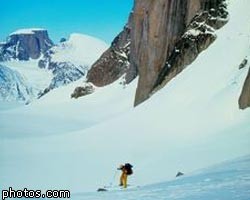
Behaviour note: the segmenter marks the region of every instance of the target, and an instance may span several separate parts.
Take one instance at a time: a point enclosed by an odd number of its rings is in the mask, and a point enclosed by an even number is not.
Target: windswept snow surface
[[[54,90],[42,99],[26,107],[0,112],[0,186],[7,189],[10,185],[14,188],[44,189],[70,189],[72,193],[79,192],[94,191],[98,188],[111,183],[117,184],[118,178],[113,178],[118,165],[127,161],[134,165],[134,175],[130,177],[129,183],[133,185],[141,185],[170,180],[179,170],[187,174],[195,170],[230,159],[245,155],[250,154],[250,109],[242,111],[238,109],[238,100],[249,66],[239,70],[238,68],[243,59],[249,55],[250,49],[250,0],[229,1],[230,20],[228,24],[217,32],[218,38],[210,48],[199,56],[197,60],[173,80],[165,87],[146,102],[134,109],[132,108],[136,84],[136,81],[124,88],[118,82],[104,88],[97,88],[96,92],[88,96],[75,100],[70,99],[70,95],[77,83]],[[236,188],[236,193],[241,192],[242,188]],[[144,196],[138,199],[148,199]]]
[[[34,34],[35,31],[45,31],[45,29],[39,28],[27,28],[25,29],[19,29],[14,32],[13,32],[9,35],[13,35],[26,34],[30,34],[28,35],[33,34]]]
[[[226,162],[216,166],[201,170],[190,175],[181,177],[174,180],[158,184],[150,185],[145,187],[133,186],[127,190],[121,189],[117,191],[112,191],[97,193],[81,193],[72,195],[70,199],[77,200],[125,200],[123,199],[132,200],[155,200],[159,199],[163,200],[209,200],[213,199],[228,200],[249,200],[250,196],[250,155],[242,158]]]
[[[76,65],[80,65],[90,67],[101,55],[108,47],[106,43],[99,39],[86,35],[76,33],[72,33],[74,34],[71,34],[68,41],[62,43],[57,46],[53,47],[52,50],[54,53],[52,56],[52,61],[57,62],[70,62]]]

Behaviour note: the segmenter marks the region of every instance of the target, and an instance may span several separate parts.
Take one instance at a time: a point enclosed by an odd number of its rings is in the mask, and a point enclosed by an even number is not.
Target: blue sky
[[[120,32],[127,21],[130,10],[131,11],[133,4],[133,0],[0,0],[1,9],[0,16],[0,41],[4,41],[9,34],[10,33],[18,29],[25,28],[43,28],[47,29],[52,40],[57,43],[62,37],[68,38],[69,34],[74,32],[83,33],[97,37],[109,43],[110,43],[115,36]]]

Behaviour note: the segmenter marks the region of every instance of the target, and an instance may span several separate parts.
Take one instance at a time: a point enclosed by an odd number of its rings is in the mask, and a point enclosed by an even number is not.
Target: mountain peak
[[[0,61],[15,60],[22,60],[37,59],[50,48],[54,45],[52,41],[49,37],[47,30],[39,28],[31,28],[29,29],[20,29],[10,34],[6,42],[1,45],[0,48]]]
[[[83,65],[89,66],[94,63],[99,56],[108,48],[108,45],[103,41],[97,38],[90,36],[82,34],[77,33],[74,33],[70,34],[69,39],[58,45],[52,48],[51,51],[53,51],[53,55],[51,55],[53,61],[56,62],[70,62],[73,64],[80,65],[85,66]]]
[[[89,43],[94,44],[92,43],[96,43],[96,44],[104,46],[106,48],[108,47],[107,43],[106,43],[102,40],[98,38],[88,35],[79,33],[72,33],[69,38],[69,42],[75,42],[79,43],[80,42],[86,46]]]

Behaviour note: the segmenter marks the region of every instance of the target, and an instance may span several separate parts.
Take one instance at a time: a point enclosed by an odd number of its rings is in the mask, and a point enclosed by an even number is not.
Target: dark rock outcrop
[[[76,66],[73,64],[69,62],[49,62],[48,65],[40,65],[41,68],[46,68],[51,71],[52,71],[53,75],[53,77],[49,86],[49,87],[39,94],[39,98],[41,97],[53,89],[57,88],[61,86],[66,85],[73,82],[78,80],[84,76],[85,75],[85,71],[84,67],[80,66]]]
[[[53,42],[50,39],[48,35],[47,30],[34,29],[34,30],[30,29],[32,30],[28,30],[18,31],[16,32],[11,34],[8,38],[6,43],[2,44],[0,47],[0,61],[6,61],[14,59],[17,60],[22,60],[37,59],[50,48],[53,46]]]
[[[71,98],[75,98],[76,99],[80,97],[88,95],[94,92],[94,88],[93,85],[89,84],[84,85],[86,86],[80,86],[75,88],[74,92],[71,94]]]
[[[213,32],[214,29],[219,28],[226,23],[227,13],[225,10],[225,5],[223,0],[169,0],[170,1],[160,0],[156,1],[150,0],[146,1],[142,0],[135,1],[133,22],[131,36],[131,53],[134,57],[131,57],[131,65],[139,71],[139,80],[135,100],[135,106],[149,98],[152,93],[156,91],[159,86],[163,86],[170,80],[179,73],[198,56],[200,52],[208,47],[215,39]]]
[[[250,67],[245,81],[244,84],[239,100],[239,108],[241,109],[245,109],[250,107]]]
[[[176,175],[176,178],[182,176],[184,176],[184,173],[180,172],[179,171]]]
[[[131,37],[130,39],[131,31],[131,26],[133,15],[131,14],[129,18],[129,22],[124,28],[124,29],[113,41],[110,48],[105,52],[103,54],[92,66],[88,73],[87,77],[87,81],[92,83],[97,86],[101,87],[112,83],[118,79],[125,74],[125,83],[130,83],[137,75],[137,69],[131,66],[129,61],[130,59],[130,49]]]
[[[239,66],[239,69],[242,69],[247,66],[248,62],[248,59],[244,59]]]
[[[58,62],[53,60],[52,57],[54,53],[54,52],[53,48],[51,48],[45,53],[44,53],[43,57],[39,60],[38,65],[40,68],[47,69],[52,72],[53,76],[53,77],[49,86],[49,87],[39,94],[39,98],[46,94],[50,91],[61,86],[66,85],[72,82],[76,81],[85,76],[86,76],[87,70],[88,70],[86,66],[78,65],[74,64],[70,62]]]
[[[108,190],[104,188],[99,188],[98,187],[97,192],[107,192]]]
[[[66,42],[67,41],[66,38],[61,38],[60,41],[60,43]]]

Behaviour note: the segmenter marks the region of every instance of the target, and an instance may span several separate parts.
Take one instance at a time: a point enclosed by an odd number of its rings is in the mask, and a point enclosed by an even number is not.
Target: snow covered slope
[[[103,41],[93,37],[86,35],[75,33],[74,33],[70,35],[69,40],[63,42],[57,46],[52,48],[51,51],[53,51],[52,58],[53,62],[70,62],[76,65],[89,66],[91,66],[101,55],[108,47],[108,45],[104,42]]]
[[[0,103],[2,103],[2,101],[6,101],[11,102],[11,101],[24,102],[29,102],[34,95],[32,90],[21,75],[21,74],[16,71],[12,70],[9,68],[5,66],[0,64]]]
[[[76,87],[83,84],[81,79],[67,86],[55,89],[42,98],[37,101],[33,102],[29,105],[18,109],[7,111],[0,111],[0,138],[28,138],[66,134],[72,131],[86,129],[100,123],[102,123],[118,116],[132,108],[136,82],[125,88],[118,82],[111,85],[105,88],[95,88],[95,93],[76,100],[71,98],[71,95]],[[14,126],[12,126],[13,120],[16,121]]]
[[[19,72],[24,78],[29,86],[30,87],[32,88],[34,95],[34,97],[37,97],[39,93],[47,87],[48,87],[53,77],[52,73],[48,70],[39,68],[38,65],[38,60],[31,60],[29,61],[15,61],[3,62],[2,64],[7,66],[11,69]]]
[[[207,166],[250,153],[250,110],[241,111],[238,107],[238,98],[249,66],[239,70],[239,65],[245,57],[249,56],[250,34],[249,36],[250,23],[249,0],[231,1],[229,5],[230,21],[226,26],[217,32],[218,38],[214,44],[206,51],[201,54],[195,62],[174,79],[164,88],[146,102],[134,109],[132,108],[136,83],[134,82],[124,89],[118,82],[104,88],[99,89],[95,93],[75,101],[70,98],[70,94],[75,86],[74,84],[54,90],[42,99],[26,107],[8,111],[0,111],[0,163],[0,185],[5,188],[12,186],[16,188],[32,188],[46,189],[50,188],[69,189],[73,192],[94,191],[99,187],[110,183],[118,165],[125,162],[131,162],[135,167],[135,174],[128,180],[131,185],[142,185],[169,180],[179,171],[188,173]],[[16,121],[14,127],[12,121]]]
[[[228,200],[248,200],[250,196],[250,156],[246,156],[232,161],[228,161],[218,165],[205,169],[201,170],[190,175],[179,178],[175,180],[158,184],[142,187],[138,187],[124,191],[113,191],[102,193],[81,193],[72,195],[70,199],[77,200],[79,199],[84,200],[122,200],[126,199],[133,200],[145,199],[150,200],[162,199],[167,200],[209,200],[213,199]]]

